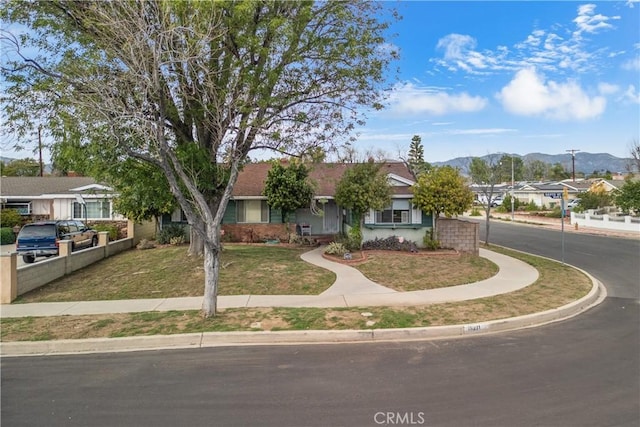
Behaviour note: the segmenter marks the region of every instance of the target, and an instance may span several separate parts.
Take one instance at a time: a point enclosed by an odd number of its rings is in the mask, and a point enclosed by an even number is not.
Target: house
[[[309,179],[314,187],[314,197],[309,206],[289,215],[290,229],[283,221],[282,212],[267,205],[267,199],[263,194],[264,186],[271,163],[267,162],[247,163],[240,173],[224,216],[222,225],[226,238],[233,241],[255,242],[272,239],[288,240],[289,233],[304,234],[320,237],[332,238],[338,234],[347,232],[353,225],[352,213],[335,202],[335,188],[346,170],[355,165],[347,163],[330,163],[314,164],[310,166]],[[363,241],[395,235],[415,242],[421,246],[426,231],[432,227],[432,214],[426,214],[411,204],[412,195],[411,188],[414,182],[412,174],[402,162],[387,162],[382,167],[392,188],[392,203],[382,211],[371,210],[364,215],[364,224],[362,232]],[[173,223],[185,223],[184,215],[178,209],[170,216],[163,216],[162,224]]]
[[[579,198],[579,194],[588,190],[590,185],[587,181],[562,181],[561,182],[543,183],[526,183],[521,186],[514,189],[514,197],[522,203],[528,204],[532,202],[541,207],[553,208],[554,206],[559,205],[566,189],[569,199]]]
[[[0,181],[0,201],[3,209],[7,208],[15,209],[30,220],[59,219],[75,219],[94,222],[102,221],[125,220],[121,215],[113,212],[112,205],[113,194],[112,189],[96,182],[93,178],[85,177],[2,177]]]

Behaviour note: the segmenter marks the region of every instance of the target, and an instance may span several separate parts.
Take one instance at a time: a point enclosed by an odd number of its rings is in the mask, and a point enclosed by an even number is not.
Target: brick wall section
[[[479,255],[479,223],[456,219],[444,218],[439,218],[437,222],[437,232],[441,247],[446,248],[452,248],[461,252]]]
[[[252,243],[262,242],[266,240],[277,239],[281,241],[288,242],[289,238],[286,228],[286,224],[277,223],[263,224],[223,224],[221,229],[225,231],[224,241]],[[291,223],[289,226],[292,233],[295,233],[295,224]]]

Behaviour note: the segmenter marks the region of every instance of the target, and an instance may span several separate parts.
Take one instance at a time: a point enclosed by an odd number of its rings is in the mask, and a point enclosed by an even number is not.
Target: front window
[[[73,203],[73,219],[110,219],[111,202],[107,200],[100,200],[98,201],[87,201],[84,205],[76,202]]]
[[[411,223],[411,208],[408,200],[393,200],[392,205],[382,210],[376,211],[375,220],[376,224],[407,224]]]
[[[240,200],[236,202],[237,212],[237,223],[267,223],[269,220],[269,209],[266,200]]]

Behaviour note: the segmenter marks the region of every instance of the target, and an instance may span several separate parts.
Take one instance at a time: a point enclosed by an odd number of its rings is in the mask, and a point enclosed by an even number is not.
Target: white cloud
[[[626,70],[636,71],[640,71],[640,56],[637,56],[637,57],[630,59],[626,61],[622,64],[622,68]]]
[[[620,90],[619,86],[613,84],[605,83],[601,83],[598,85],[598,89],[601,95],[608,95],[616,93]]]
[[[633,85],[629,85],[627,89],[624,93],[623,99],[630,102],[640,104],[640,92],[635,89],[637,88]]]
[[[418,86],[412,83],[407,82],[396,86],[390,98],[391,111],[395,113],[406,114],[420,114],[441,115],[450,113],[469,112],[474,112],[484,109],[487,104],[487,101],[484,97],[472,96],[464,92],[456,94],[450,94],[440,89]]]
[[[554,81],[545,81],[544,77],[537,74],[535,69],[530,68],[519,71],[512,80],[495,96],[501,102],[505,110],[513,114],[527,116],[541,116],[561,120],[569,120],[573,119],[582,120],[597,117],[604,112],[606,105],[606,99],[602,96],[595,96],[591,97],[583,91],[581,87],[574,81],[570,80],[564,83],[558,83]]]
[[[609,17],[599,14],[595,14],[596,4],[586,4],[578,7],[578,16],[573,21],[576,25],[577,29],[574,33],[574,36],[580,36],[580,34],[584,32],[589,33],[596,33],[601,30],[613,28],[613,25],[608,22],[610,20],[620,19],[620,16],[615,16]]]
[[[455,60],[463,58],[466,56],[467,52],[475,48],[476,44],[476,40],[472,36],[457,34],[450,34],[438,40],[437,48],[445,50],[444,58],[448,60]]]

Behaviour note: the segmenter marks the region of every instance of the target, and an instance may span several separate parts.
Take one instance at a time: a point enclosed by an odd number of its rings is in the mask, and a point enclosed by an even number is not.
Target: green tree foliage
[[[29,158],[25,158],[23,159],[13,160],[6,164],[0,161],[0,175],[5,176],[28,177],[39,176],[40,172],[40,166],[39,162],[33,159]]]
[[[615,204],[626,213],[634,212],[636,214],[640,214],[640,180],[631,180],[627,179],[625,183],[615,194]]]
[[[612,205],[613,199],[613,195],[605,191],[587,191],[579,194],[580,200],[578,204],[579,209],[583,211],[590,209],[597,209]]]
[[[363,216],[369,209],[380,210],[388,206],[391,200],[391,187],[388,182],[387,176],[382,171],[382,163],[367,162],[363,163],[357,163],[345,171],[341,179],[336,186],[336,203],[352,211],[354,222],[353,227],[354,231],[352,236],[355,240],[359,240],[356,245],[360,246],[362,237],[360,232]]]
[[[512,161],[513,163],[513,177],[515,182],[520,181],[524,179],[524,163],[522,158],[505,154],[499,159],[498,163],[500,170],[499,172],[504,182],[508,182],[511,183],[512,171]]]
[[[313,189],[311,185],[308,181],[308,175],[309,171],[305,164],[300,162],[294,161],[289,162],[287,166],[284,166],[281,161],[275,160],[267,174],[264,190],[264,194],[267,198],[267,202],[270,207],[281,210],[283,222],[289,222],[289,215],[298,209],[309,206],[313,195]]]
[[[554,163],[556,164],[551,165],[548,172],[549,174],[549,179],[553,180],[558,181],[570,178],[571,177],[571,173],[566,171],[563,166],[559,163]]]
[[[407,162],[410,170],[414,177],[417,178],[420,174],[428,171],[431,167],[430,163],[424,161],[424,148],[419,135],[414,135],[412,138],[409,149]]]
[[[20,213],[15,209],[2,209],[0,212],[0,227],[13,227],[17,225],[22,225],[22,217]]]
[[[528,162],[524,165],[523,174],[523,179],[529,181],[543,181],[546,177],[548,173],[549,165],[541,160],[533,160]]]
[[[442,167],[434,167],[427,173],[421,174],[413,188],[413,204],[417,206],[424,211],[434,213],[434,228],[437,229],[437,223],[438,217],[442,214],[448,217],[461,214],[471,207],[473,202],[473,194],[460,174],[458,170],[447,165]]]
[[[20,39],[3,31],[5,48],[13,43],[13,60],[4,62],[2,70],[7,87],[1,100],[9,131],[20,137],[44,123],[57,142],[70,139],[81,148],[95,141],[113,148],[119,159],[134,158],[159,168],[192,227],[192,239],[201,239],[204,258],[204,316],[215,315],[220,261],[220,225],[240,169],[251,151],[268,149],[296,154],[306,153],[314,146],[334,147],[352,139],[351,130],[362,124],[367,108],[381,109],[389,65],[398,55],[393,49],[381,49],[389,22],[396,15],[381,13],[382,4],[355,0],[336,2],[276,1],[201,2],[169,1],[56,2],[9,0],[0,5],[0,18],[26,27]],[[32,46],[38,47],[39,58],[21,58],[19,53]]]

